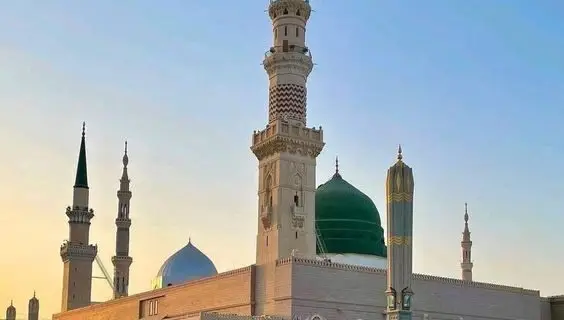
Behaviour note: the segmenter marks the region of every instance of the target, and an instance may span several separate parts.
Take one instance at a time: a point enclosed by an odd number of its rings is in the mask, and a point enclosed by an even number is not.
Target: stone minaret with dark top
[[[29,300],[28,307],[28,320],[38,320],[39,318],[39,301],[36,297],[36,294],[35,291],[33,297]]]
[[[92,273],[92,265],[97,253],[97,246],[89,244],[89,232],[91,220],[94,216],[94,212],[89,206],[89,189],[87,175],[87,169],[85,139],[85,124],[83,124],[82,135],[77,169],[75,182],[73,190],[73,205],[66,208],[66,214],[68,218],[69,230],[69,239],[60,248],[60,254],[64,264],[63,277],[62,302],[61,311],[63,312],[90,305],[91,301]]]
[[[129,277],[129,270],[133,260],[129,255],[130,232],[131,220],[129,215],[130,211],[130,201],[132,194],[129,188],[130,184],[130,180],[128,176],[128,167],[127,141],[125,145],[124,155],[122,159],[123,165],[122,175],[120,181],[120,187],[117,192],[118,202],[118,213],[115,222],[117,228],[116,233],[116,254],[112,258],[112,262],[114,266],[114,298],[124,297],[128,296]]]
[[[467,281],[472,281],[472,274],[473,264],[471,258],[471,251],[472,243],[468,223],[469,218],[467,206],[467,203],[465,203],[465,212],[464,216],[465,224],[463,235],[461,243],[462,253],[462,260],[461,264],[462,276],[462,280]]]
[[[7,308],[6,313],[6,320],[15,320],[16,318],[16,309],[13,305],[13,301],[11,301],[10,306]]]
[[[412,318],[412,299],[413,293],[411,284],[412,280],[413,207],[414,182],[412,169],[403,162],[401,145],[398,150],[397,162],[388,170],[386,185],[387,209],[387,259],[388,263],[387,274],[387,320],[408,320]]]

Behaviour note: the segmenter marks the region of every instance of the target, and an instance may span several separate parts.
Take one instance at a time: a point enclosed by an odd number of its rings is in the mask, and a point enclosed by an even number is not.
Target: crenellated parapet
[[[412,279],[422,281],[427,281],[450,284],[462,287],[470,287],[508,292],[534,296],[540,296],[540,291],[509,286],[491,283],[477,282],[469,282],[458,279],[414,273]],[[280,266],[290,264],[294,264],[319,267],[324,268],[348,271],[370,273],[385,275],[387,274],[387,270],[378,268],[332,262],[327,260],[321,260],[302,257],[287,257],[289,258],[278,259],[275,265]]]
[[[128,266],[132,264],[133,260],[132,257],[126,256],[113,256],[111,259],[112,263],[117,264],[124,264]]]
[[[308,128],[295,124],[291,124],[285,121],[277,120],[267,126],[264,130],[253,133],[251,150],[259,160],[276,153],[285,152],[293,154],[298,154],[315,158],[320,154],[325,144],[323,141],[323,131],[321,127],[319,129],[313,128]]]
[[[64,262],[68,261],[71,258],[81,259],[93,261],[97,254],[97,245],[93,245],[81,244],[69,242],[65,242],[60,248],[60,254],[63,261]]]

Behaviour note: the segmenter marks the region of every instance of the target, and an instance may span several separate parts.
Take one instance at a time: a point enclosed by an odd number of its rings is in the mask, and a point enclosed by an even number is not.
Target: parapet
[[[256,156],[260,160],[269,155],[279,152],[288,152],[294,154],[298,153],[303,156],[317,157],[322,150],[324,145],[322,128],[308,128],[298,123],[291,123],[288,121],[278,119],[269,123],[264,130],[253,133],[252,140],[252,145],[251,149]]]
[[[265,129],[261,131],[255,131],[253,134],[252,144],[254,146],[263,142],[277,135],[286,137],[315,142],[323,142],[323,132],[322,127],[316,128],[309,128],[296,124],[291,124],[287,121],[281,120],[277,120],[267,125]]]
[[[69,242],[65,242],[60,248],[60,254],[63,261],[67,261],[70,258],[76,258],[89,259],[93,261],[97,254],[97,245],[92,245],[80,244]]]

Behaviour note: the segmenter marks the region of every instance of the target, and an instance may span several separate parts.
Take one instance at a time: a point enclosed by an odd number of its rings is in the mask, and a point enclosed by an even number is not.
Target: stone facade
[[[255,267],[251,266],[220,274],[213,277],[193,281],[183,284],[155,290],[108,301],[104,303],[94,304],[87,307],[53,315],[53,320],[122,320],[155,319],[182,319],[195,316],[201,312],[210,311],[232,314],[249,315],[253,314]]]
[[[334,263],[297,257],[279,259],[276,263],[273,281],[266,283],[262,289],[256,281],[257,267],[251,266],[220,274],[214,277],[194,281],[180,285],[142,293],[71,311],[54,315],[54,320],[71,320],[75,319],[94,320],[178,319],[233,320],[256,318],[262,314],[255,310],[268,310],[275,320],[279,318],[305,320],[318,314],[328,320],[384,319],[386,307],[386,270]],[[415,294],[413,300],[413,318],[424,320],[438,319],[445,320],[471,319],[476,320],[510,319],[529,320],[564,320],[564,297],[541,298],[538,291],[519,288],[418,274],[414,274],[412,284]],[[254,298],[259,290],[271,291],[272,298],[267,301],[258,301]],[[158,300],[155,315],[149,315],[150,305]],[[202,312],[222,314],[200,317]]]

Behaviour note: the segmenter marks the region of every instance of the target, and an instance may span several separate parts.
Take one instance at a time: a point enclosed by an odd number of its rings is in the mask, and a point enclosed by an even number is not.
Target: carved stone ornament
[[[270,18],[273,20],[280,16],[284,15],[286,12],[295,15],[299,12],[299,16],[303,17],[306,21],[309,19],[311,12],[311,7],[307,1],[299,0],[279,0],[271,2],[268,10]]]
[[[304,229],[305,221],[305,217],[302,215],[293,215],[292,218],[292,228],[296,230],[302,230]]]
[[[268,156],[279,153],[286,152],[293,154],[298,154],[302,156],[306,156],[312,158],[316,158],[323,149],[324,143],[320,142],[316,143],[307,141],[300,140],[282,136],[277,136],[255,145],[251,148],[257,159],[261,160]]]
[[[306,77],[310,74],[313,69],[313,62],[311,57],[302,53],[292,52],[276,52],[269,55],[263,60],[263,66],[268,75],[271,77],[277,74],[290,73],[295,75],[300,74]]]

